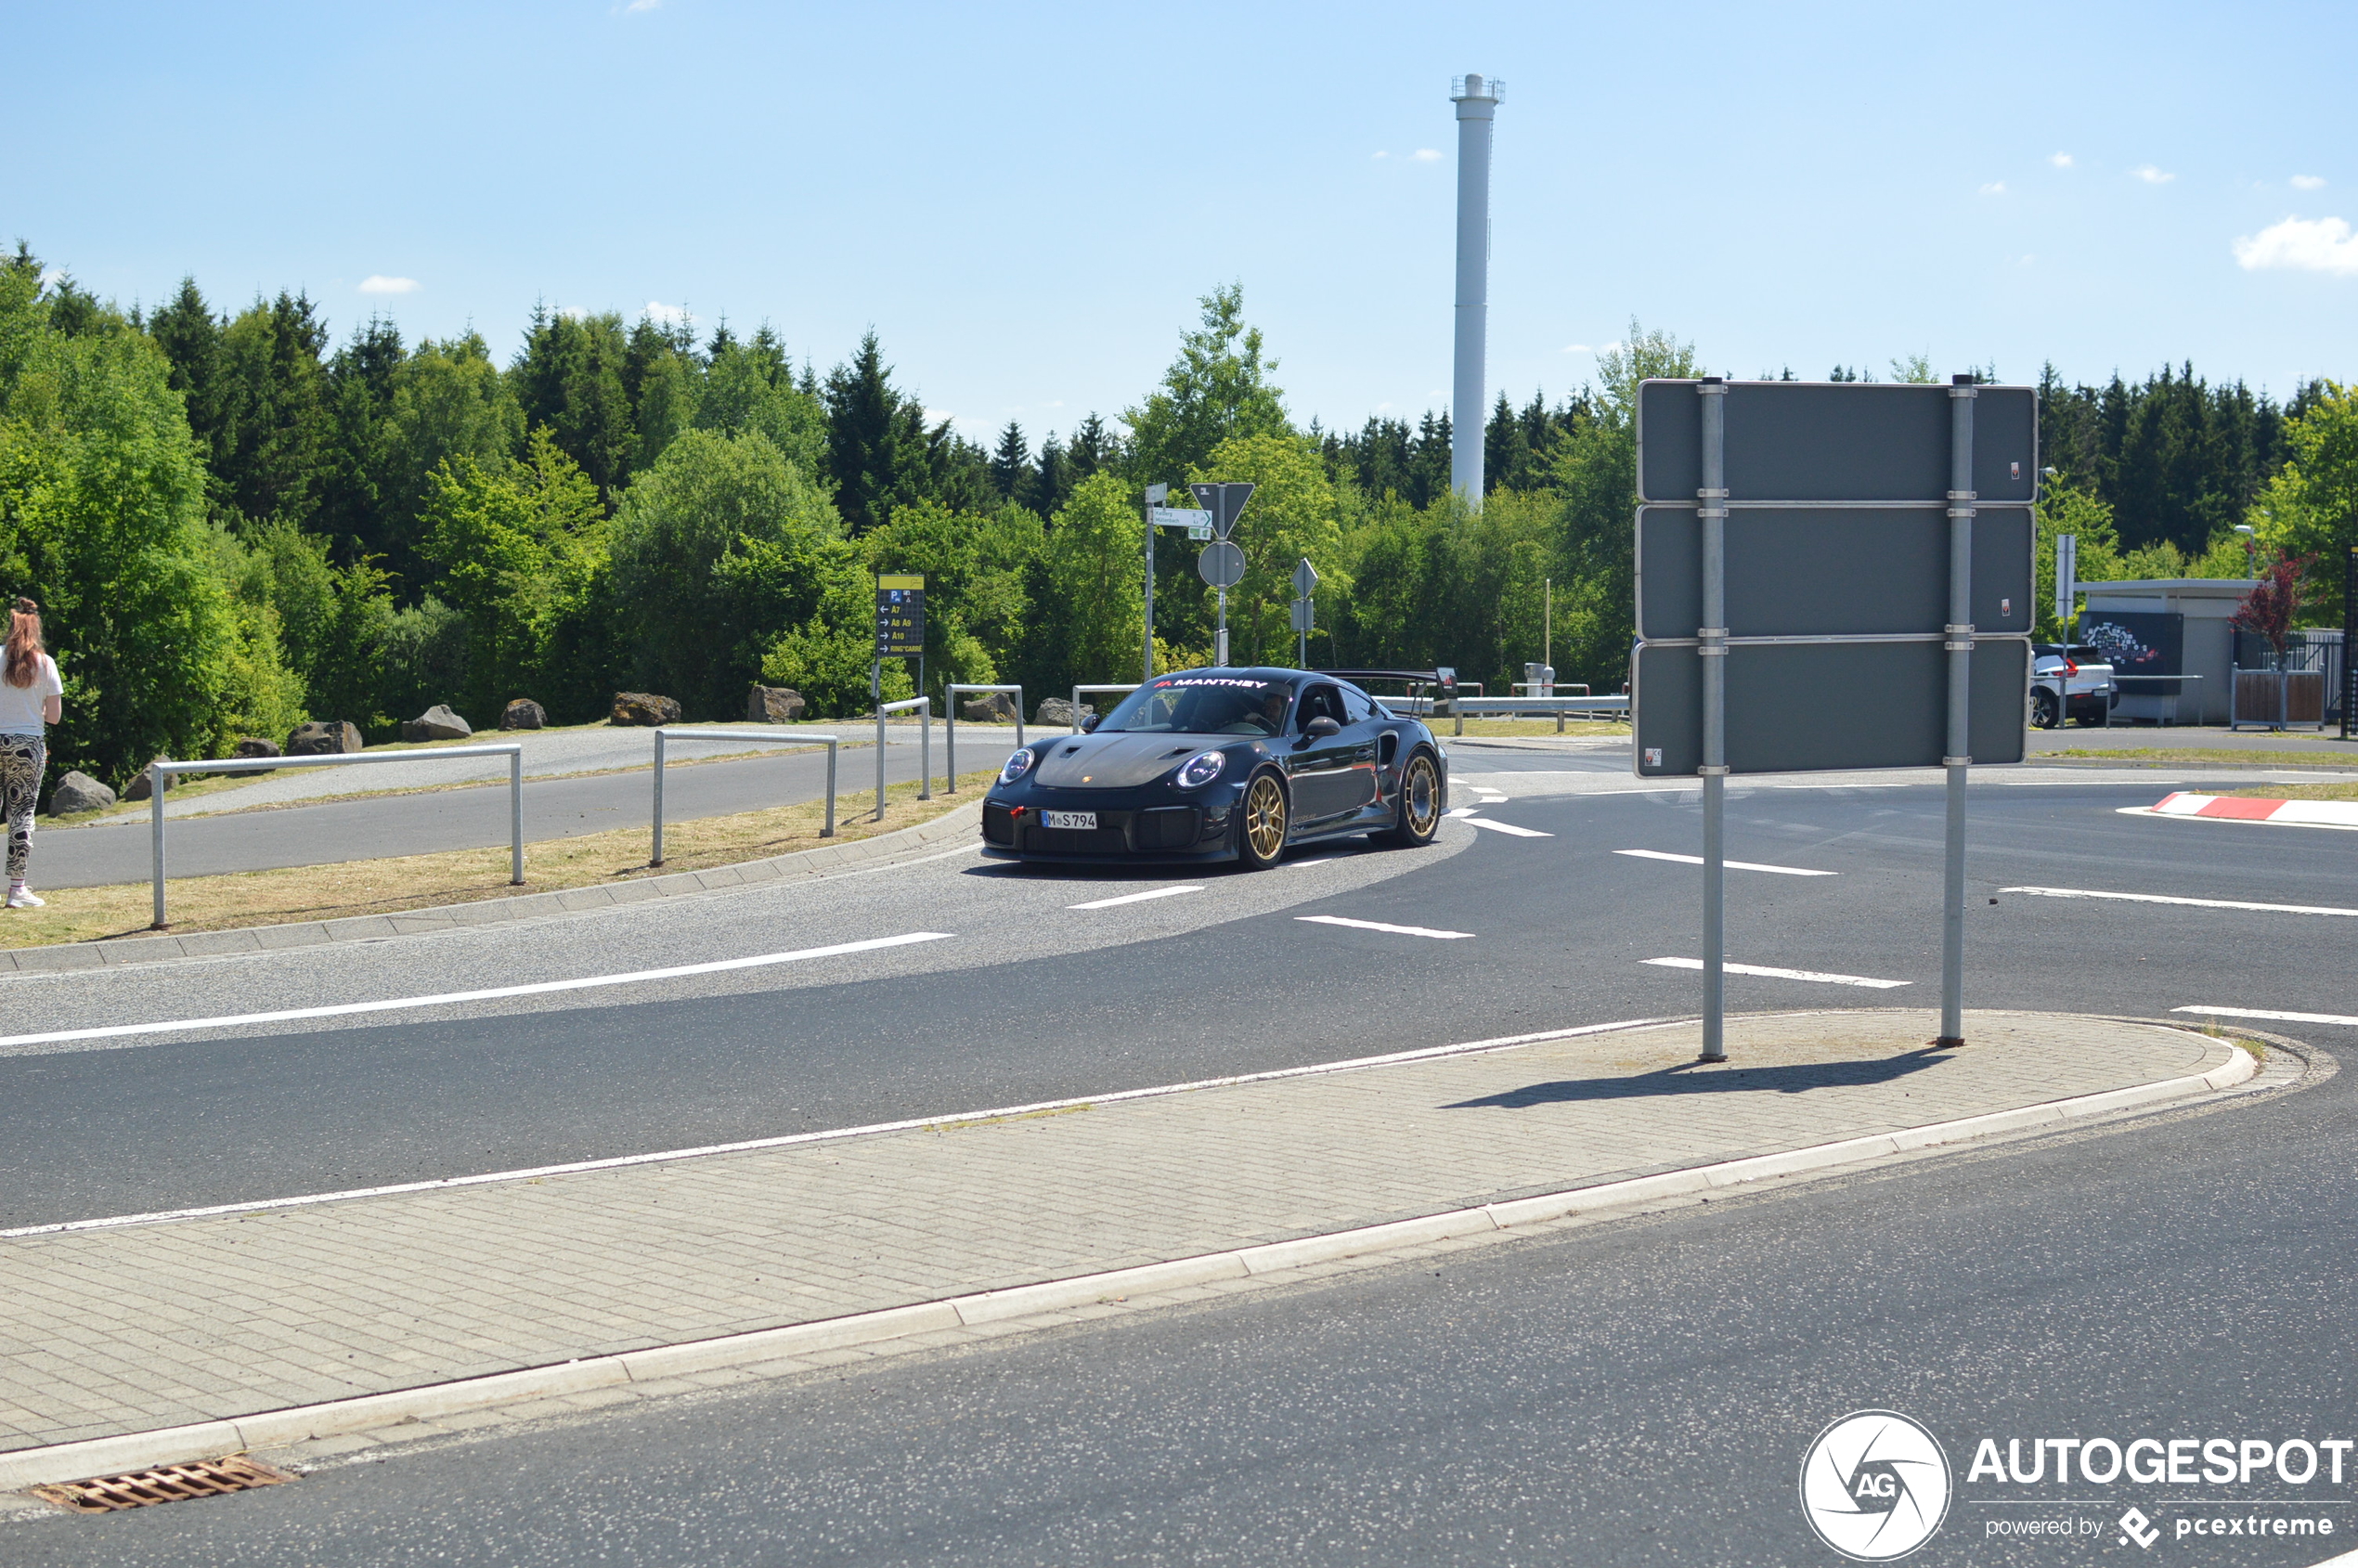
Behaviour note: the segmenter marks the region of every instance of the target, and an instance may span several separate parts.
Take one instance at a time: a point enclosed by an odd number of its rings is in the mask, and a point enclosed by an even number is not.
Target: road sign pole
[[[1958,376],[1950,389],[1951,403],[1950,482],[1948,494],[1950,543],[1949,611],[1944,645],[1948,657],[1948,705],[1947,745],[1943,763],[1947,777],[1941,1022],[1937,1045],[1946,1049],[1963,1046],[1962,999],[1964,929],[1966,791],[1970,761],[1970,688],[1974,638],[1971,575],[1976,492],[1974,488],[1974,412],[1976,389],[1970,376]]]
[[[1729,492],[1725,470],[1725,382],[1719,378],[1704,378],[1698,388],[1702,402],[1701,487],[1697,491],[1702,539],[1702,625],[1698,631],[1703,696],[1702,763],[1704,827],[1704,1003],[1702,1060],[1724,1061],[1724,819],[1726,775],[1725,675],[1728,637],[1725,609],[1725,527]]]
[[[1147,486],[1145,493],[1147,505],[1144,552],[1144,628],[1142,684],[1153,680],[1154,662],[1153,636],[1155,572],[1154,548],[1157,531],[1155,510],[1168,498],[1168,485],[1160,483]]]
[[[2353,660],[2353,654],[2358,653],[2358,544],[2352,544],[2346,557],[2345,571],[2345,617],[2341,658],[2342,691],[2340,737],[2349,740],[2358,730],[2358,660]]]
[[[1228,640],[1226,590],[1224,587],[1217,590],[1217,618],[1215,665],[1224,667],[1228,667]]]

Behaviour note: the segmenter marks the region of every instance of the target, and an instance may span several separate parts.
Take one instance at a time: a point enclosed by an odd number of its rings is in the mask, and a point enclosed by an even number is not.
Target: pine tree
[[[1019,423],[1012,419],[1004,429],[991,460],[991,480],[1001,499],[1029,505],[1036,489],[1037,473],[1031,462],[1028,442]]]

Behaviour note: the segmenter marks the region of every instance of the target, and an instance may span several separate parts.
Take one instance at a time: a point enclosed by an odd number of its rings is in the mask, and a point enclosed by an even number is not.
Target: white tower
[[[1452,402],[1452,486],[1478,508],[1483,497],[1483,441],[1487,410],[1485,396],[1486,279],[1489,243],[1488,195],[1493,122],[1504,85],[1498,80],[1471,73],[1453,82],[1451,94],[1458,124],[1458,163],[1454,378]]]

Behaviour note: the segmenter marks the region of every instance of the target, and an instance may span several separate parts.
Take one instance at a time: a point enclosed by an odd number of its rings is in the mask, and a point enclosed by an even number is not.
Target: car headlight
[[[1034,759],[1032,748],[1025,747],[1017,750],[1008,758],[1000,773],[1000,783],[1014,784],[1030,768]]]
[[[1183,787],[1199,787],[1214,781],[1224,770],[1226,758],[1224,753],[1217,750],[1206,750],[1191,758],[1180,767],[1176,775],[1177,783]]]

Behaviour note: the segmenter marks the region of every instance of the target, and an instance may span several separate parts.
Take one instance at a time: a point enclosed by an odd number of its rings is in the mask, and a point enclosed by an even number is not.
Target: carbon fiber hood
[[[1051,788],[1127,788],[1147,784],[1170,772],[1181,760],[1205,748],[1205,739],[1163,732],[1069,736],[1053,742],[1034,775],[1037,784]]]

